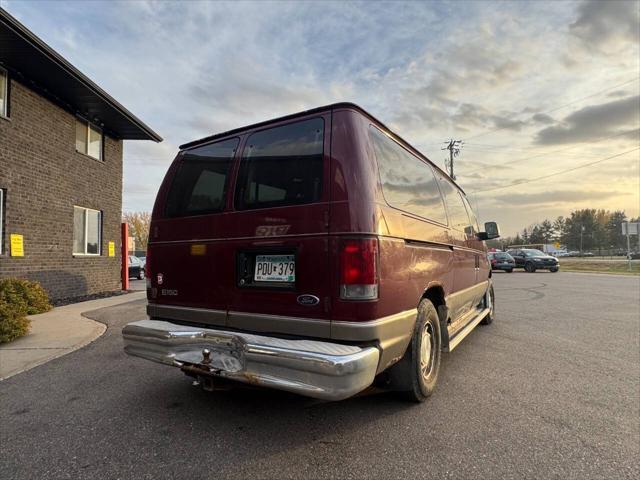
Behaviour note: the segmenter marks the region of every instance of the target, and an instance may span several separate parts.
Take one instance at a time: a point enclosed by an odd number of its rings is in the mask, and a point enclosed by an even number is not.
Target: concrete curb
[[[101,336],[107,329],[106,325],[88,318],[83,313],[146,298],[146,292],[141,291],[102,299],[87,301],[55,308],[49,312],[28,317],[32,320],[32,326],[29,334],[10,343],[0,345],[0,381],[29,370],[79,349],[91,343]]]

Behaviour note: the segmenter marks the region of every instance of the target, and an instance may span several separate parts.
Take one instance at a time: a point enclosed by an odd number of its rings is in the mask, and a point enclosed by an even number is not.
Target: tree
[[[151,216],[149,212],[125,212],[122,217],[124,222],[128,223],[129,233],[130,236],[134,237],[136,244],[136,250],[146,250],[147,248]]]
[[[622,232],[622,224],[626,219],[626,215],[624,211],[619,211],[619,210],[611,213],[605,225],[605,229],[608,245],[614,248],[626,249],[626,239]]]
[[[536,224],[530,226],[529,231],[530,231],[529,238],[529,243],[534,244],[539,244],[544,243],[544,239],[540,225]]]
[[[539,226],[541,235],[543,240],[542,243],[546,244],[550,243],[553,239],[554,235],[554,227],[551,221],[546,218]]]
[[[553,223],[553,228],[554,234],[553,239],[563,244],[567,243],[566,242],[566,219],[562,216],[558,216]]]

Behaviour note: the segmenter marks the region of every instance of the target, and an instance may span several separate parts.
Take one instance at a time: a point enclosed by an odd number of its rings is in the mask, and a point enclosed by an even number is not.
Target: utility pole
[[[449,159],[447,162],[445,159],[446,167],[448,168],[450,177],[454,180],[456,179],[454,172],[454,158],[458,156],[462,147],[464,142],[460,140],[456,140],[451,139],[443,144],[446,145],[440,150],[449,150]]]

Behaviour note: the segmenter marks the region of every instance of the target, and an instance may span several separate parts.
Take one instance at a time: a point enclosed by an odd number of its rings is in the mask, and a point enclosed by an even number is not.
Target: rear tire
[[[526,263],[524,267],[525,271],[529,273],[533,273],[536,271],[536,267],[535,266],[533,263],[529,262],[530,263]]]
[[[495,298],[493,286],[491,283],[485,294],[483,301],[483,308],[489,308],[490,310],[489,314],[483,318],[480,323],[484,325],[488,325],[492,323],[494,319],[495,315]]]
[[[389,384],[392,389],[400,391],[402,396],[408,400],[415,402],[422,402],[434,392],[436,386],[441,360],[441,343],[440,324],[436,308],[430,300],[424,299],[419,303],[416,323],[411,341],[403,358],[389,369]]]
[[[143,269],[140,269],[140,270],[137,277],[140,281],[141,280],[145,278],[145,273]]]
[[[513,269],[507,269],[506,272],[508,273],[512,273],[513,271]]]
[[[550,272],[555,273],[559,271],[559,268],[553,267],[555,268],[551,268],[550,271]]]

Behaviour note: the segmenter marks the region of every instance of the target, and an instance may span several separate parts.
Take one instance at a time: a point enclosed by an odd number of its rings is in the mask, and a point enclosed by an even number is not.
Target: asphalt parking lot
[[[124,355],[119,331],[126,322],[144,317],[143,300],[93,312],[90,316],[109,325],[106,333],[89,346],[0,383],[0,478],[354,478],[640,478],[640,277],[544,272],[495,273],[497,316],[493,325],[479,327],[452,353],[445,356],[437,393],[422,405],[403,403],[390,393],[370,392],[342,402],[326,403],[274,391],[243,388],[211,394],[190,386],[190,381],[177,370]]]

